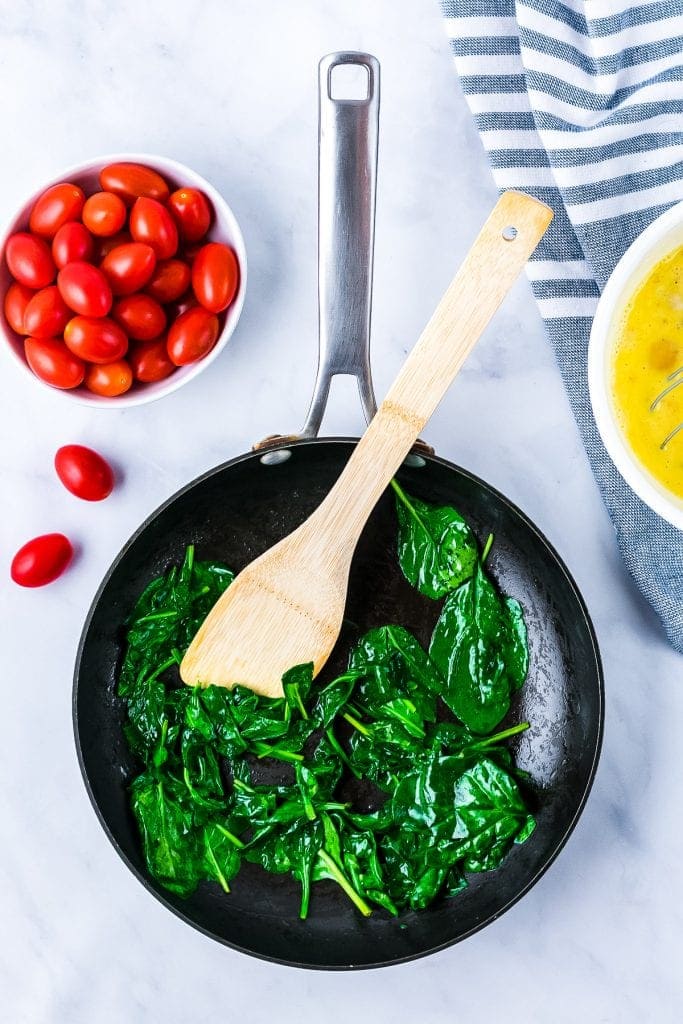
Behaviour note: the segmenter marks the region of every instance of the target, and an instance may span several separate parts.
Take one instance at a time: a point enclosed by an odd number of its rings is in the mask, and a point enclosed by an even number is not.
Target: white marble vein
[[[672,1022],[680,1020],[683,992],[679,952],[683,915],[680,725],[683,715],[683,662],[666,647],[658,624],[625,575],[528,287],[521,283],[430,424],[428,438],[442,454],[475,470],[516,500],[548,534],[572,568],[595,619],[606,667],[607,717],[604,753],[593,795],[568,848],[533,892],[501,920],[461,946],[406,967],[352,976],[296,972],[242,957],[191,931],[146,894],[115,855],[90,809],[74,757],[69,690],[74,653],[85,611],[109,561],[138,522],[180,484],[272,431],[297,429],[307,405],[315,359],[316,61],[333,48],[369,49],[382,60],[383,86],[373,349],[377,391],[383,393],[494,196],[481,148],[461,98],[434,0],[298,0],[291,2],[133,0],[0,0],[0,88],[3,98],[2,217],[58,168],[101,151],[161,151],[193,165],[221,188],[241,220],[250,257],[251,281],[244,318],[229,348],[207,375],[158,405],[112,414],[72,406],[20,377],[5,360],[0,368],[0,440],[2,455],[1,563],[5,567],[17,546],[34,533],[61,528],[82,548],[73,570],[51,588],[29,593],[0,580],[1,664],[3,681],[0,807],[0,1018],[11,1024],[67,1024],[218,1021],[440,1022]],[[50,464],[57,445],[81,440],[109,453],[123,471],[123,485],[100,507],[79,503],[57,485]],[[330,432],[357,432],[362,421],[351,391],[341,389],[327,422]]]

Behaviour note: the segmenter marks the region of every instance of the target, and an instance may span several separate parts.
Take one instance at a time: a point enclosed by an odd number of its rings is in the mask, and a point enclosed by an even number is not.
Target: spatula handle
[[[521,193],[510,191],[501,196],[414,348],[410,354],[337,482],[313,518],[354,544],[372,509],[409,451],[545,232],[553,216],[549,207]]]

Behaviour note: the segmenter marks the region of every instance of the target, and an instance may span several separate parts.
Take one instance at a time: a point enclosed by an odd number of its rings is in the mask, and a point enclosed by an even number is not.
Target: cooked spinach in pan
[[[528,722],[498,728],[528,672],[528,648],[522,607],[513,599],[501,595],[485,570],[492,537],[480,552],[471,528],[453,507],[430,505],[408,495],[394,482],[398,523],[398,559],[405,578],[428,598],[444,599],[428,652],[404,625],[376,627],[360,638],[350,653],[347,671],[323,687],[313,683],[311,664],[295,666],[283,676],[283,698],[262,698],[246,688],[188,687],[179,682],[177,666],[203,618],[234,576],[220,563],[195,560],[193,547],[188,547],[183,564],[148,584],[129,618],[118,692],[127,705],[126,739],[143,768],[129,789],[149,873],[171,892],[188,897],[201,881],[217,882],[227,892],[243,861],[257,863],[270,873],[290,873],[301,885],[300,917],[308,915],[314,881],[335,881],[363,916],[378,907],[392,915],[428,906],[437,896],[452,897],[467,885],[466,874],[496,869],[514,844],[524,842],[535,829],[506,740],[528,728]],[[362,780],[363,807],[354,804],[352,780]]]

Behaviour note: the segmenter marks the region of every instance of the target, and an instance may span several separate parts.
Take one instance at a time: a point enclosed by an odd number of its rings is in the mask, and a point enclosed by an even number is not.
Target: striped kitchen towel
[[[683,0],[647,0],[633,6],[617,0],[440,0],[460,80],[500,189],[515,188],[532,194],[552,207],[556,218],[528,266],[531,282],[602,494],[616,531],[622,557],[640,589],[659,614],[672,644],[683,653],[683,534],[648,509],[621,478],[604,449],[592,416],[587,381],[587,345],[599,293],[619,258],[636,236],[672,203],[683,199]]]

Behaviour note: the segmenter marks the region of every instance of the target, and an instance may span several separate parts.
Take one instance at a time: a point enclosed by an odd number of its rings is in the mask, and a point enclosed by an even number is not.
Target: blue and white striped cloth
[[[683,534],[652,513],[621,479],[602,445],[591,412],[587,381],[587,348],[592,319],[602,286],[628,245],[658,215],[683,196],[683,0],[647,0],[632,6],[620,0],[440,0],[459,76],[500,189],[515,188],[532,194],[554,208],[555,220],[529,265],[529,274],[590,459],[617,534],[621,553],[639,588],[661,616],[671,643],[683,653]]]

